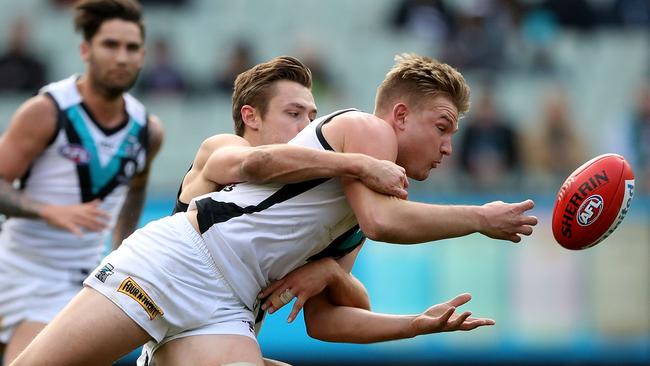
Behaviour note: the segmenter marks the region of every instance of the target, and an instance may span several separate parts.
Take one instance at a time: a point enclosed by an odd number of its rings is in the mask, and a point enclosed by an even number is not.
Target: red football
[[[553,211],[552,228],[554,236],[558,243],[567,249],[578,250],[585,249],[597,244],[609,236],[623,220],[629,209],[634,192],[634,174],[630,166],[622,156],[615,154],[605,154],[596,157],[587,162],[574,171],[567,179],[559,190]]]

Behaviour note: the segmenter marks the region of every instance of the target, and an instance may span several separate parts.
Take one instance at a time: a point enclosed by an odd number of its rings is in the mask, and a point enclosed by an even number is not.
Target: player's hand
[[[491,238],[496,239],[508,240],[517,243],[521,241],[520,235],[531,235],[533,232],[533,226],[537,224],[538,220],[535,216],[531,216],[526,213],[534,207],[534,203],[531,199],[517,203],[505,203],[501,201],[497,201],[486,204],[481,207],[483,216],[481,233]]]
[[[411,324],[414,334],[414,336],[439,332],[464,331],[468,331],[483,326],[490,326],[495,324],[494,320],[486,318],[475,318],[471,317],[471,312],[467,311],[460,314],[456,312],[457,308],[471,300],[471,294],[467,293],[457,296],[453,299],[445,303],[434,305],[421,314],[415,317]]]
[[[397,197],[405,200],[408,196],[406,189],[410,185],[404,168],[390,161],[373,159],[368,159],[368,163],[364,167],[363,171],[359,178],[365,186],[373,190],[380,193]]]
[[[40,216],[50,225],[70,232],[77,236],[81,236],[83,230],[98,232],[106,228],[110,219],[110,215],[99,208],[101,201],[97,199],[90,202],[79,204],[62,206],[58,205],[44,205],[41,209]]]
[[[323,258],[304,265],[295,269],[283,278],[272,283],[257,296],[261,299],[268,298],[262,305],[262,310],[266,310],[271,314],[290,302],[295,296],[296,300],[288,318],[288,322],[292,322],[298,314],[308,299],[324,290],[329,283],[335,278],[336,272],[341,270],[340,266],[331,258]]]

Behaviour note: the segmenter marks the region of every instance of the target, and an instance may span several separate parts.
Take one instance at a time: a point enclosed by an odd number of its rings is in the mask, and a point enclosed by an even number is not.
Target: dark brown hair
[[[257,109],[263,118],[267,110],[269,102],[272,96],[272,88],[275,82],[283,80],[292,81],[310,89],[312,85],[312,77],[310,69],[297,59],[289,56],[280,56],[263,63],[261,63],[238,75],[234,83],[234,89],[232,97],[232,116],[234,121],[236,134],[243,137],[245,126],[241,114],[241,108],[245,105],[249,105]]]
[[[119,19],[135,23],[140,27],[143,40],[145,34],[144,25],[142,19],[142,13],[140,4],[135,0],[80,0],[74,5],[75,15],[74,22],[76,30],[82,33],[85,40],[90,41],[95,35],[103,23],[108,20],[115,19]]]

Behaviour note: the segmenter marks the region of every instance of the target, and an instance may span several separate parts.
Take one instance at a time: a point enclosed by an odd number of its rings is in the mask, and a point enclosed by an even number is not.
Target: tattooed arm
[[[4,177],[0,177],[0,212],[9,217],[14,217],[37,218],[41,217],[40,212],[42,209],[42,205],[30,200],[22,195],[21,193],[14,188],[12,183],[8,182]]]
[[[30,200],[14,188],[13,181],[24,175],[28,168],[36,158],[46,147],[56,128],[56,109],[53,102],[45,96],[40,95],[30,99],[20,106],[12,118],[8,128],[0,138],[0,177],[2,181],[0,185],[0,212],[8,216],[35,218],[41,217],[42,205]]]
[[[164,132],[160,120],[154,116],[150,116],[149,123],[149,142],[146,166],[144,170],[133,178],[130,184],[128,193],[119,214],[116,225],[113,232],[112,245],[113,250],[117,248],[122,242],[127,237],[136,229],[143,207],[146,195],[146,187],[148,180],[149,173],[153,160],[157,154],[162,144]]]

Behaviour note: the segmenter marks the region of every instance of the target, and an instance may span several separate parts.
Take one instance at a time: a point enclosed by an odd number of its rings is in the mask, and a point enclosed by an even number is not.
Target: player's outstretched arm
[[[420,314],[412,315],[395,315],[383,314],[357,308],[341,306],[334,306],[328,302],[324,294],[313,297],[305,307],[305,320],[308,334],[312,337],[320,340],[332,342],[361,343],[371,343],[415,337],[419,335],[462,330],[467,331],[483,326],[495,325],[495,321],[491,319],[471,317],[471,312],[467,311],[461,313],[456,309],[471,300],[471,294],[462,294],[446,302],[432,306]]]
[[[368,238],[379,241],[407,244],[428,242],[441,239],[457,237],[479,232],[493,238],[517,242],[521,240],[520,235],[530,235],[538,219],[525,213],[535,205],[530,200],[513,204],[495,202],[481,206],[469,206],[435,205],[399,200],[392,197],[377,194],[355,180],[341,178],[347,199],[357,218],[361,228]],[[345,152],[366,154],[375,158],[395,161],[397,154],[397,141],[391,126],[373,116],[349,113],[353,116],[336,120],[323,128],[325,136],[334,148]]]
[[[370,304],[368,294],[363,284],[349,273],[361,246],[358,246],[355,250],[338,260],[328,257],[313,261],[294,270],[281,279],[273,283],[259,294],[259,298],[267,299],[262,306],[262,310],[266,310],[271,314],[290,302],[295,297],[295,301],[287,322],[292,322],[309,299],[322,292],[326,294],[329,302],[335,305],[355,307],[370,310]]]
[[[8,128],[0,138],[0,199],[0,212],[11,217],[41,218],[51,225],[71,232],[77,235],[81,235],[83,229],[94,231],[99,231],[104,229],[109,218],[107,213],[99,209],[97,201],[72,205],[51,205],[33,201],[14,188],[12,182],[16,179],[22,177],[35,159],[45,150],[57,131],[56,126],[57,111],[53,101],[44,95],[39,95],[30,99],[21,105],[12,118]]]
[[[401,198],[407,198],[407,192],[408,182],[403,168],[395,164],[391,161],[379,160],[363,154],[344,154],[288,144],[281,144],[252,147],[230,142],[236,139],[231,136],[223,135],[223,142],[211,153],[202,169],[202,174],[204,178],[217,184],[222,185],[245,181],[264,184],[270,182],[291,183],[320,178],[337,177],[348,177],[361,182],[371,189],[383,194],[392,195]]]
[[[146,165],[143,171],[134,176],[129,185],[129,189],[123,205],[118,216],[116,224],[113,231],[112,244],[113,250],[117,248],[122,242],[126,238],[136,229],[144,204],[146,196],[146,189],[150,170],[154,159],[162,146],[164,132],[161,121],[157,117],[152,115],[149,120],[149,142]]]

